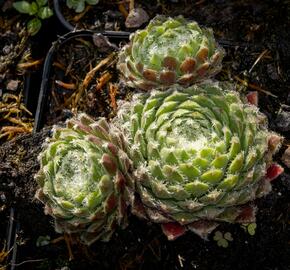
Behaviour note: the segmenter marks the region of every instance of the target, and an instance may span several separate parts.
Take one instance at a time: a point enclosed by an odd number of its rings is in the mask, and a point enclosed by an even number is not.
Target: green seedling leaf
[[[226,232],[224,235],[224,238],[229,241],[233,241],[233,238],[230,232]]]
[[[36,0],[37,5],[40,7],[45,6],[47,4],[47,0]]]
[[[90,5],[95,5],[100,1],[98,0],[86,0],[86,2]]]
[[[255,223],[251,223],[247,224],[242,224],[241,226],[249,235],[254,236],[256,232],[257,224]]]
[[[32,2],[30,6],[30,11],[29,15],[33,15],[37,14],[39,8],[36,2]]]
[[[51,239],[49,235],[45,235],[47,236],[39,236],[36,241],[36,246],[39,247],[45,246],[50,244],[50,241]]]
[[[31,36],[33,36],[38,33],[38,32],[40,29],[42,24],[40,19],[37,18],[33,18],[35,19],[30,20],[27,24],[28,31]]]
[[[17,1],[19,2],[15,2],[14,1],[13,6],[18,12],[26,14],[30,14],[32,9],[30,3],[26,1]]]
[[[255,235],[256,229],[257,228],[257,224],[255,223],[251,223],[247,226],[247,230],[248,232],[251,236]]]
[[[213,238],[217,243],[218,246],[225,248],[227,248],[229,244],[228,241],[233,241],[233,240],[232,236],[230,232],[226,232],[223,236],[223,233],[219,231],[216,231],[214,236]]]
[[[39,18],[44,19],[46,19],[52,16],[53,15],[53,11],[48,7],[41,7],[38,12],[38,14],[37,14]]]

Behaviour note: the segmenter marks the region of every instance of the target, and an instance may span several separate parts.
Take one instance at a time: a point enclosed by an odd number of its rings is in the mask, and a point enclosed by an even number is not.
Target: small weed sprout
[[[100,1],[98,0],[66,0],[66,4],[68,8],[73,9],[74,9],[76,13],[80,13],[84,11],[86,3],[89,5],[95,5]]]
[[[229,244],[229,241],[233,241],[233,238],[230,232],[226,232],[224,235],[222,232],[218,231],[216,231],[214,236],[213,238],[216,242],[217,240],[217,245],[224,248],[227,248]]]
[[[250,223],[248,224],[244,224],[240,226],[249,234],[249,235],[254,236],[256,232],[257,224],[255,223]]]
[[[36,35],[39,31],[42,25],[41,19],[42,20],[47,19],[53,15],[53,11],[47,6],[47,0],[38,0],[31,2],[31,3],[27,1],[18,1],[13,3],[13,7],[20,13],[27,14],[31,16],[33,16],[33,18],[28,21],[27,25],[28,33],[32,36]]]

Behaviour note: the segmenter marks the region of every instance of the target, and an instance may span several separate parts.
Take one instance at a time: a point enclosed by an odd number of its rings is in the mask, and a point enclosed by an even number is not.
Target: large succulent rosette
[[[134,173],[136,188],[136,194],[132,198],[132,212],[139,216],[161,224],[164,232],[170,239],[174,239],[189,229],[205,238],[221,221],[246,223],[255,221],[255,208],[251,202],[257,198],[266,195],[271,189],[270,180],[278,174],[273,171],[282,169],[272,163],[272,155],[278,149],[281,139],[278,135],[268,131],[265,116],[260,113],[256,107],[242,101],[237,92],[229,91],[232,86],[227,84],[220,84],[208,81],[185,89],[175,86],[166,91],[154,91],[150,94],[140,94],[130,103],[123,104],[115,124],[122,126],[130,146],[128,152],[134,163]]]
[[[98,239],[109,240],[115,229],[119,226],[123,228],[127,226],[127,219],[128,193],[132,185],[129,174],[131,163],[124,151],[124,138],[118,130],[107,123],[104,118],[96,122],[82,113],[78,118],[69,120],[64,128],[56,127],[53,132],[53,136],[48,141],[43,152],[39,156],[41,167],[35,178],[41,187],[35,196],[45,204],[45,212],[54,217],[56,232],[73,234],[79,236],[80,240],[86,244],[90,244]]]
[[[140,88],[144,90],[150,90],[157,87],[165,89],[174,84],[178,84],[186,86],[210,77],[216,74],[221,68],[221,63],[224,53],[223,49],[218,46],[215,40],[211,29],[201,28],[195,21],[188,21],[181,16],[174,18],[168,18],[164,16],[156,16],[144,30],[139,30],[131,35],[129,44],[123,48],[119,54],[119,58],[118,67],[129,86]]]

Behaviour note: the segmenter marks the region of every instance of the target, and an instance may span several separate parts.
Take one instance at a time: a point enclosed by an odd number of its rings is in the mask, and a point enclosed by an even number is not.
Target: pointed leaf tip
[[[246,96],[246,98],[248,102],[249,103],[255,106],[258,106],[258,92],[256,91],[251,91],[253,92],[249,92]]]
[[[274,180],[276,178],[281,174],[284,172],[284,168],[277,164],[272,164],[267,170],[266,174],[266,178],[270,181]]]
[[[162,230],[165,235],[167,236],[168,240],[174,240],[183,235],[186,231],[185,227],[177,223],[170,222],[172,223],[166,223],[161,225]]]

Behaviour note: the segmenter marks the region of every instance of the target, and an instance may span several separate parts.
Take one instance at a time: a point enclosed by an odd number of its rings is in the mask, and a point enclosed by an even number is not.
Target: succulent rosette
[[[214,38],[213,31],[207,28],[201,28],[195,21],[188,21],[181,16],[173,18],[168,18],[164,16],[156,16],[144,30],[139,30],[132,34],[130,38],[130,43],[123,48],[119,54],[119,58],[118,67],[129,86],[136,87],[146,90],[150,90],[157,87],[165,89],[174,84],[178,84],[187,86],[215,75],[221,68],[221,62],[224,54],[224,50],[218,46]]]
[[[49,139],[43,151],[39,156],[41,167],[35,177],[40,187],[35,196],[45,204],[45,213],[54,217],[56,232],[73,234],[86,244],[90,244],[99,239],[105,241],[109,240],[115,229],[119,226],[123,228],[127,226],[127,220],[128,192],[133,185],[129,174],[131,163],[124,151],[124,138],[118,130],[110,125],[102,118],[96,122],[85,114],[81,114],[77,118],[69,120],[64,128],[56,127],[53,132],[53,136]]]
[[[279,147],[282,139],[275,133],[268,131],[266,117],[258,111],[257,107],[245,102],[238,93],[230,90],[233,86],[229,84],[207,81],[203,83],[186,88],[175,86],[166,91],[154,91],[136,96],[132,102],[123,104],[116,121],[116,125],[122,126],[127,138],[129,147],[128,152],[134,163],[134,172],[136,192],[132,198],[132,210],[134,214],[157,223],[161,223],[163,231],[171,241],[189,229],[205,238],[222,221],[232,223],[247,223],[255,221],[255,208],[252,201],[267,194],[271,189],[270,181],[282,171],[281,167],[272,162],[272,157]]]

